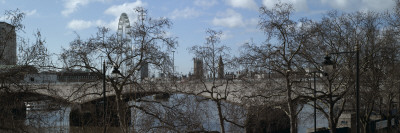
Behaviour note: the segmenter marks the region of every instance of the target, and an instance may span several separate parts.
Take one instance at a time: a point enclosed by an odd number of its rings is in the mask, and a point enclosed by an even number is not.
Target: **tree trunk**
[[[364,122],[363,124],[362,122],[363,130],[362,132],[364,133],[367,133],[368,129],[368,125],[367,127],[368,123],[369,122]]]
[[[392,119],[391,110],[392,109],[391,106],[391,101],[389,101],[387,115],[388,113],[387,118],[387,133],[391,133],[392,128],[391,125],[392,125],[391,120]]]
[[[390,114],[387,120],[387,125],[388,129],[387,127],[387,133],[391,133],[392,128],[391,127],[392,123],[391,122],[391,116]]]
[[[290,115],[290,132],[293,133],[297,133],[297,117],[294,115]]]
[[[336,124],[332,121],[334,120],[329,120],[329,127],[331,131],[331,133],[336,133]]]
[[[216,100],[215,102],[217,103],[217,107],[218,111],[219,119],[221,129],[221,133],[225,133],[224,122],[223,114],[222,113],[221,102]]]
[[[116,101],[117,109],[117,113],[119,120],[120,127],[122,132],[125,133],[127,132],[127,128],[126,124],[127,126],[126,119],[126,111],[127,111],[124,103],[121,98],[121,94],[117,92],[116,93]]]
[[[334,120],[333,112],[330,112],[330,114],[329,118],[330,116],[329,121],[329,127],[331,131],[331,133],[336,133],[336,124]]]
[[[332,99],[332,95],[329,95],[330,100],[329,103],[330,101],[329,108],[329,127],[331,131],[331,133],[336,133],[336,127],[335,116],[334,109],[334,105],[332,101],[333,101]],[[330,94],[332,94],[331,92],[330,90]]]
[[[287,75],[287,97],[289,118],[290,120],[290,132],[293,133],[297,133],[297,122],[296,107],[298,106],[295,106],[294,102],[291,97],[292,93],[290,83],[289,77]]]

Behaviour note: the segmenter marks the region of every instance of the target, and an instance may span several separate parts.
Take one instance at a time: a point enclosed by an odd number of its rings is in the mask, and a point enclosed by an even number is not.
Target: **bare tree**
[[[298,70],[303,70],[303,66],[302,62],[299,62],[299,56],[304,44],[306,41],[307,32],[303,32],[305,29],[307,20],[301,20],[303,23],[302,28],[297,27],[298,23],[297,21],[292,20],[291,16],[294,9],[293,9],[292,5],[283,3],[277,3],[274,8],[270,9],[263,7],[260,8],[260,19],[259,23],[260,29],[266,33],[267,37],[267,42],[259,46],[252,44],[245,45],[244,48],[247,52],[241,55],[242,64],[248,64],[251,66],[266,69],[274,75],[274,79],[276,84],[275,90],[281,90],[277,93],[273,94],[271,86],[265,86],[266,91],[271,91],[270,95],[264,95],[265,98],[270,98],[274,96],[280,100],[285,101],[285,104],[277,104],[286,114],[289,118],[290,122],[290,131],[293,133],[297,133],[297,118],[301,108],[300,103],[302,98],[300,96],[295,90],[295,84],[298,82],[300,73],[305,74]],[[275,39],[274,44],[269,44],[268,40]]]
[[[189,51],[195,55],[198,59],[202,60],[204,64],[204,68],[195,68],[198,69],[205,69],[207,74],[209,73],[209,77],[205,78],[197,75],[197,79],[193,82],[197,82],[195,88],[199,88],[200,92],[196,93],[196,95],[209,95],[211,100],[216,104],[217,109],[219,118],[220,132],[225,133],[226,131],[224,124],[226,122],[230,123],[243,128],[243,124],[242,124],[229,118],[229,116],[224,113],[227,107],[225,107],[223,102],[228,100],[228,97],[232,97],[235,88],[228,82],[231,81],[232,83],[232,80],[222,78],[218,79],[217,77],[223,77],[223,72],[221,72],[222,66],[220,62],[219,64],[221,58],[224,62],[228,62],[229,58],[228,52],[229,48],[224,45],[220,45],[220,38],[223,33],[220,31],[216,31],[211,29],[207,29],[206,32],[207,36],[204,45],[196,45],[190,48],[189,47]]]
[[[318,71],[323,72],[325,76],[319,78],[322,88],[317,88],[318,100],[323,104],[317,104],[316,108],[323,113],[328,120],[330,129],[332,132],[336,132],[336,128],[341,114],[345,111],[347,100],[348,102],[347,96],[354,86],[355,76],[353,72],[355,65],[352,60],[355,43],[355,36],[352,34],[359,35],[354,33],[357,25],[350,23],[351,20],[347,18],[347,14],[340,15],[335,11],[331,11],[323,18],[321,22],[315,24],[315,35],[307,47],[311,50],[305,51],[304,58]],[[331,72],[321,69],[322,61],[324,56],[333,56],[333,61],[335,65],[334,71]],[[338,54],[324,55],[324,53],[336,53]]]
[[[142,90],[146,90],[148,86],[142,86],[144,85],[148,85],[149,81],[145,80],[140,80],[138,75],[140,70],[144,65],[142,64],[150,64],[157,68],[161,68],[166,65],[171,65],[169,64],[161,64],[166,60],[170,60],[167,51],[175,47],[177,44],[174,37],[170,37],[166,35],[166,29],[170,27],[172,24],[169,19],[165,18],[154,19],[148,16],[146,9],[140,7],[133,10],[138,14],[138,19],[133,24],[131,34],[125,38],[121,38],[111,32],[106,28],[99,28],[97,36],[89,38],[87,41],[83,40],[78,36],[75,40],[70,43],[70,49],[65,49],[61,57],[65,65],[69,68],[76,68],[85,69],[98,74],[98,75],[102,75],[102,71],[98,66],[99,64],[100,56],[105,56],[105,61],[116,69],[122,69],[118,79],[108,76],[106,78],[107,82],[111,84],[112,91],[115,95],[115,100],[120,127],[123,132],[127,132],[127,125],[128,123],[126,113],[129,109],[122,97],[123,94],[129,86],[135,87],[137,91]]]
[[[378,105],[379,111],[382,117],[387,119],[387,125],[388,129],[387,132],[392,132],[392,121],[396,114],[398,118],[398,111],[397,114],[393,112],[394,108],[395,98],[398,102],[400,98],[398,87],[400,82],[398,78],[399,76],[398,66],[397,68],[399,57],[399,38],[398,33],[400,32],[398,28],[399,24],[400,16],[400,11],[399,9],[400,5],[400,1],[397,0],[393,12],[386,12],[386,14],[380,14],[383,18],[382,26],[379,31],[379,34],[377,38],[377,44],[375,44],[379,47],[379,51],[375,54],[378,55],[377,61],[375,63],[382,77],[379,96],[380,98]],[[400,105],[396,108],[399,109]],[[399,128],[396,130],[399,131]]]
[[[44,100],[42,99],[51,100],[55,100],[42,95],[38,95],[35,91],[39,90],[52,91],[52,89],[45,87],[39,87],[39,85],[31,84],[25,80],[26,76],[30,74],[36,74],[39,72],[49,70],[46,68],[52,68],[50,59],[51,54],[46,50],[45,41],[42,37],[40,31],[37,31],[34,37],[37,41],[33,42],[29,42],[27,38],[22,37],[18,34],[24,33],[24,26],[22,22],[26,14],[18,9],[14,10],[5,10],[4,16],[9,24],[4,23],[6,27],[3,27],[0,31],[0,42],[1,52],[0,56],[7,55],[4,57],[0,57],[2,62],[2,69],[0,73],[0,95],[3,97],[0,103],[2,107],[1,114],[0,130],[5,131],[22,132],[28,130],[28,128],[35,128],[35,125],[40,123],[25,123],[29,118],[25,111],[26,110],[26,102],[39,102]],[[42,116],[33,118],[36,120],[44,119]],[[41,110],[48,111],[50,108],[43,107]],[[42,121],[41,123],[45,123],[54,126],[54,125]],[[54,97],[59,97],[56,95],[51,95]],[[10,49],[9,47],[15,47]],[[10,63],[3,63],[8,62]]]

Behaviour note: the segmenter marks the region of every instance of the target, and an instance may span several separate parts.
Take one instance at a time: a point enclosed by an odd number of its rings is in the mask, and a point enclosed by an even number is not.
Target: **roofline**
[[[15,27],[15,26],[8,23],[4,21],[0,21],[0,24],[4,23],[5,24],[9,26]]]

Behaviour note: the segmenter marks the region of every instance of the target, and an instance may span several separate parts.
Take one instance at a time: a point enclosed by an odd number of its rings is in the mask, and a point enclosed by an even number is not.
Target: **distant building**
[[[338,120],[337,127],[338,128],[342,128],[347,127],[351,129],[351,132],[356,132],[356,126],[355,128],[356,119],[356,115],[353,111],[353,113],[349,112],[345,112],[341,114]],[[383,128],[387,127],[387,123],[380,125],[379,124],[386,121],[379,115],[373,114],[371,114],[370,117],[370,124],[368,124],[368,130],[372,131],[376,131]],[[363,130],[365,129],[361,128],[361,132],[363,132]],[[394,120],[393,122],[392,124],[394,124]],[[391,119],[393,120],[395,119]]]
[[[204,73],[203,60],[199,58],[195,58],[193,59],[194,61],[194,71],[193,75],[195,79],[200,79],[204,78]]]
[[[224,77],[224,64],[222,58],[222,56],[219,57],[218,70],[218,77],[219,79],[223,79]]]
[[[70,82],[89,82],[98,80],[101,78],[96,74],[98,73],[91,72],[87,72],[79,70],[72,70],[68,71],[52,72],[30,73],[25,75],[24,76],[24,81],[28,83],[51,83]]]
[[[5,22],[0,22],[0,65],[16,65],[17,61],[17,55],[16,36],[15,27]]]
[[[60,82],[86,82],[95,81],[99,79],[97,73],[93,72],[88,72],[76,70],[74,71],[69,71],[57,72],[57,81]]]
[[[31,66],[25,66],[7,65],[0,65],[0,74],[1,80],[7,80],[4,82],[17,82],[23,80],[25,75],[29,74],[33,74],[38,73],[38,71],[35,67]]]
[[[141,79],[144,79],[149,77],[149,64],[147,63],[142,63],[142,65],[140,71],[141,75]]]
[[[57,81],[57,75],[54,73],[31,73],[33,74],[28,74],[24,76],[24,81],[27,83],[56,83]]]

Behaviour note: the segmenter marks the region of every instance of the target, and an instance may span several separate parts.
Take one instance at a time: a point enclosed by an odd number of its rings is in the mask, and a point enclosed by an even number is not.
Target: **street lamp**
[[[329,76],[330,73],[334,70],[335,66],[334,67],[335,63],[329,59],[331,58],[331,57],[327,55],[324,62],[322,62],[322,69],[323,71],[316,70],[312,71],[309,69],[306,70],[307,73],[313,74],[314,90],[313,94],[314,96],[314,132],[316,132],[316,104],[317,106],[316,101],[316,75],[317,73],[322,74],[324,75],[322,76]],[[311,87],[311,82],[310,84],[310,89]]]
[[[325,59],[324,62],[322,64],[322,68],[324,72],[324,76],[330,76],[327,74],[329,74],[333,71],[335,67],[335,63],[329,59],[331,59],[332,58],[328,55],[325,55],[327,56],[323,58]]]
[[[359,44],[356,44],[356,46],[355,51],[346,52],[330,53],[331,54],[337,54],[352,53],[356,53],[356,133],[360,133],[360,132],[359,125],[360,127],[359,118],[359,109],[360,111],[359,102],[359,91],[360,87],[359,80],[360,73],[359,62],[359,51],[360,47]],[[333,68],[333,64],[336,64],[330,60],[330,56],[328,55],[327,55],[324,62],[331,63],[331,68]],[[327,67],[328,69],[330,68],[328,67]],[[328,64],[327,66],[329,66]]]
[[[313,74],[314,91],[313,93],[314,97],[314,132],[316,132],[316,104],[317,106],[316,102],[317,98],[316,97],[316,73],[323,74],[323,76],[329,76],[330,73],[334,70],[335,66],[334,67],[335,63],[329,59],[331,58],[331,57],[327,55],[325,58],[324,62],[322,62],[322,71],[318,70],[311,71],[311,69],[307,69],[306,72],[309,74]],[[311,82],[310,84],[310,89],[311,87]]]
[[[119,71],[117,66],[114,66],[112,73],[111,72],[112,77],[116,79],[117,82],[120,75],[121,75],[120,71]]]
[[[312,72],[313,76],[314,90],[313,94],[314,92],[313,96],[314,94],[314,131],[315,133],[317,129],[316,126],[316,104],[317,106],[316,102],[317,98],[316,100],[316,75],[317,73],[321,73],[325,75],[323,76],[327,76],[327,73],[326,72],[318,71],[319,70],[312,71],[309,69],[306,70],[306,72],[311,74]],[[325,64],[327,63],[323,62],[323,67],[330,67],[326,65]],[[310,89],[311,87],[311,82],[310,84]]]
[[[103,119],[104,123],[103,121],[104,130],[103,132],[105,133],[106,131],[106,124],[105,126],[106,120],[106,102],[107,104],[106,99],[106,65],[104,60],[103,63],[103,103],[104,101],[103,108]],[[114,68],[111,74],[114,79],[115,77],[117,81],[120,74],[121,74],[119,70],[118,71],[118,67],[114,66]]]

